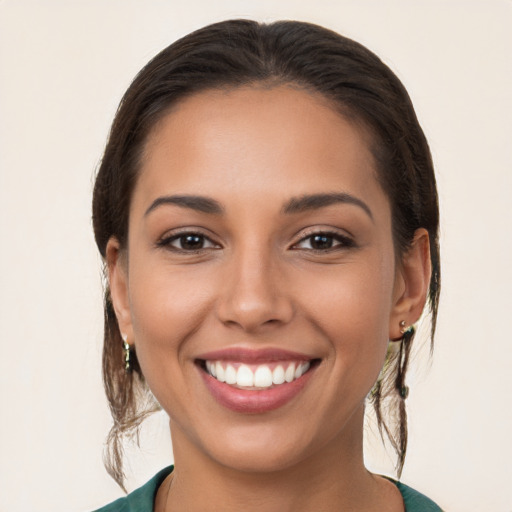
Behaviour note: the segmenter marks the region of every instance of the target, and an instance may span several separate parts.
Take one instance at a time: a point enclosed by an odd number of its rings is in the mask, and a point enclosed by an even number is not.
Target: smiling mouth
[[[276,362],[261,364],[245,364],[240,362],[216,360],[202,360],[199,364],[206,373],[221,383],[225,383],[235,388],[247,390],[264,390],[291,383],[306,374],[319,360],[301,361],[292,361]]]
[[[302,353],[275,348],[257,349],[249,349],[241,347],[231,347],[198,355],[194,362],[208,391],[219,404],[237,413],[250,414],[262,414],[279,408],[290,402],[306,387],[323,360]]]

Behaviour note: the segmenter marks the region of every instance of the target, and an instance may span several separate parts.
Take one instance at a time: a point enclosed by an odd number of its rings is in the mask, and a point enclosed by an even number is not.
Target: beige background
[[[102,444],[110,421],[99,378],[102,326],[100,264],[93,241],[90,214],[92,180],[116,106],[132,77],[151,56],[178,37],[207,23],[233,17],[252,17],[262,20],[292,18],[324,24],[369,46],[395,70],[407,86],[432,147],[438,174],[442,215],[443,288],[436,350],[430,371],[424,350],[416,357],[425,369],[411,376],[410,450],[402,480],[429,494],[450,512],[512,511],[512,336],[510,331],[512,274],[512,2],[508,0],[421,1],[401,0],[162,1],[122,0],[0,0],[0,511],[88,511],[122,494],[101,467]],[[132,490],[172,459],[164,414],[156,415],[143,438],[141,451],[133,450],[129,485]],[[370,439],[368,462],[377,471],[390,472],[390,462]]]

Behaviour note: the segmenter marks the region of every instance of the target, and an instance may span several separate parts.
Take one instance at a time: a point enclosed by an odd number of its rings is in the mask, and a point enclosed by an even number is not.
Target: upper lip
[[[250,364],[275,361],[309,361],[315,358],[305,354],[276,348],[254,349],[233,347],[229,348],[212,351],[200,355],[195,359],[206,360],[218,360],[235,361]]]

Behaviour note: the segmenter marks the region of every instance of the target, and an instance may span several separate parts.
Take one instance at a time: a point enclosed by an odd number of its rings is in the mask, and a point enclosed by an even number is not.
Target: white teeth
[[[221,382],[225,382],[225,372],[220,362],[217,362],[215,365],[216,378]]]
[[[279,364],[274,370],[272,374],[272,382],[277,385],[282,384],[285,382],[285,373],[283,367]]]
[[[273,385],[279,385],[292,382],[306,373],[310,367],[310,362],[294,363],[295,362],[287,363],[286,370],[284,365],[278,364],[272,371],[268,365],[258,365],[254,370],[246,364],[242,364],[236,368],[237,364],[227,364],[220,361],[206,361],[205,365],[207,372],[221,382],[225,382],[230,385],[247,388],[269,388]]]
[[[294,374],[295,379],[299,378],[301,376],[309,369],[310,365],[310,363],[308,362],[298,365],[297,367]]]
[[[272,372],[268,366],[259,366],[254,374],[254,386],[263,388],[265,387],[269,387],[273,384],[273,379]]]
[[[238,369],[236,383],[239,386],[250,387],[254,386],[254,375],[252,371],[249,367],[245,365],[241,365]]]
[[[290,364],[287,368],[285,372],[285,381],[289,383],[293,381],[295,377],[295,366],[294,364]]]
[[[232,385],[237,383],[237,372],[235,368],[232,365],[228,364],[226,368],[225,375],[225,382]]]

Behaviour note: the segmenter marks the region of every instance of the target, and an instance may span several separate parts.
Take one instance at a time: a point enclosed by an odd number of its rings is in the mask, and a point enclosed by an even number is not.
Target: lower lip
[[[250,414],[255,414],[267,412],[280,408],[289,402],[300,393],[311,377],[316,367],[312,367],[305,374],[290,383],[285,383],[271,388],[259,390],[248,390],[240,389],[219,381],[210,375],[202,369],[199,370],[208,389],[213,396],[220,404],[229,409],[236,412]]]

